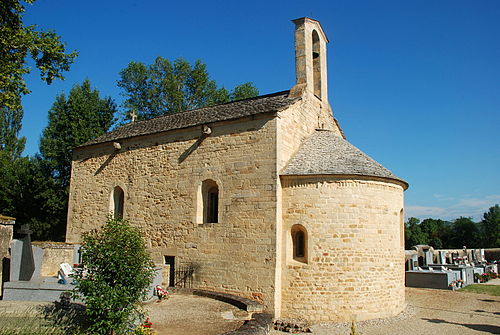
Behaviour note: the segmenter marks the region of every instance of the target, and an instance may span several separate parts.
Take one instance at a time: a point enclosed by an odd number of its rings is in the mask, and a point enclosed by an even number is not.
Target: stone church
[[[78,242],[82,232],[99,227],[109,214],[123,217],[142,229],[157,264],[168,264],[172,270],[189,265],[192,269],[192,287],[230,293],[258,300],[276,317],[305,319],[313,322],[363,320],[396,315],[404,308],[404,259],[403,194],[408,184],[349,143],[333,115],[328,100],[326,55],[328,39],[319,22],[309,18],[294,19],[295,31],[296,83],[290,90],[224,104],[131,123],[90,141],[74,150],[68,215],[67,242]],[[176,284],[172,274],[169,284]]]

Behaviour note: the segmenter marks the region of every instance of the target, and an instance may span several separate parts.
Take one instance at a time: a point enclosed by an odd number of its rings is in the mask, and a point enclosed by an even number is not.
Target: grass
[[[475,284],[473,284],[465,287],[459,290],[459,291],[466,292],[477,293],[495,296],[500,296],[500,285]]]
[[[43,315],[32,309],[22,310],[6,313],[0,313],[0,335],[8,335],[23,335],[34,334],[53,335],[64,334],[63,329],[52,326],[50,322],[44,319]]]
[[[52,308],[44,308],[30,308],[21,310],[5,312],[5,311],[0,312],[0,335],[52,335],[79,334],[77,319],[79,315],[78,311],[59,311]]]

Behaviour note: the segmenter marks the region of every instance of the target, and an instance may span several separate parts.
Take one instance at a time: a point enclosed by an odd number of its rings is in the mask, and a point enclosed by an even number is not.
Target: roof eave
[[[363,177],[367,179],[379,179],[388,180],[402,186],[405,191],[409,188],[409,184],[402,179],[395,177],[380,176],[374,175],[362,174],[354,173],[350,174],[332,173],[283,173],[279,175],[282,177],[308,177],[331,176],[343,178]]]

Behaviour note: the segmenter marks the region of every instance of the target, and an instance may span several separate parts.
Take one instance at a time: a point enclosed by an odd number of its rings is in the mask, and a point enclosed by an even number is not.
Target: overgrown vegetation
[[[88,232],[83,235],[81,267],[77,268],[73,278],[76,280],[75,295],[83,300],[86,306],[85,312],[89,326],[88,331],[92,334],[123,334],[127,331],[135,328],[134,324],[145,319],[140,305],[145,297],[154,275],[154,265],[147,250],[139,230],[129,224],[126,220],[110,218],[101,229]]]
[[[79,326],[82,325],[82,308],[75,307],[65,310],[56,308],[52,305],[46,305],[35,308],[31,308],[8,312],[4,311],[0,312],[0,335],[31,335],[35,334],[40,335],[75,335],[84,334],[84,330]]]

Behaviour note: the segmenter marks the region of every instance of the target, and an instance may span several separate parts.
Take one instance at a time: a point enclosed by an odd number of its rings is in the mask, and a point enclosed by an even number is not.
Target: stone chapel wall
[[[120,186],[124,192],[124,217],[143,230],[153,252],[157,265],[165,262],[164,256],[175,256],[175,266],[191,265],[196,269],[193,279],[193,287],[233,293],[263,301],[269,309],[273,308],[275,256],[276,180],[276,122],[272,115],[260,115],[250,118],[211,124],[212,134],[197,146],[196,142],[201,133],[201,126],[119,141],[122,149],[115,153],[112,142],[76,149],[73,161],[67,236],[67,242],[78,242],[82,232],[99,226],[104,222],[109,211],[110,198],[115,186]],[[219,188],[219,222],[199,224],[197,219],[200,206],[197,196],[201,182],[207,179],[215,181]]]
[[[277,136],[277,172],[281,171],[301,146],[302,142],[313,133],[317,128],[326,129],[336,132],[340,138],[342,136],[341,132],[334,120],[331,109],[328,104],[323,103],[322,101],[307,91],[304,91],[300,100],[285,110],[279,113],[278,119]],[[279,316],[282,301],[281,294],[282,276],[284,268],[284,248],[283,244],[284,238],[284,227],[282,219],[282,190],[281,181],[278,177],[277,184],[276,242],[277,255],[275,293],[275,315]]]
[[[285,248],[282,281],[282,296],[281,317],[307,319],[314,322],[363,320],[396,315],[404,309],[404,246],[401,240],[401,219],[403,204],[403,186],[398,184],[379,179],[349,176],[345,178],[332,176],[282,177],[283,191],[283,222],[285,238]],[[295,224],[301,224],[307,231],[307,259],[305,263],[293,259],[292,240],[289,228]]]

